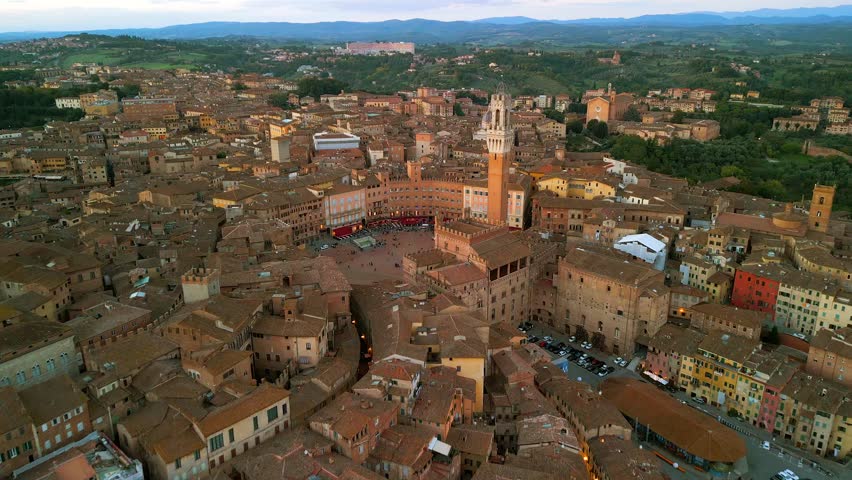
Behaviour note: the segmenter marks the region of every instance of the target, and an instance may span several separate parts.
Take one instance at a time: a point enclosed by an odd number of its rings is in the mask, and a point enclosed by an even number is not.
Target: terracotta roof
[[[506,233],[480,242],[473,243],[472,248],[480,258],[484,260],[488,268],[496,268],[522,258],[529,257],[530,253],[530,248],[523,240],[521,235],[510,233]]]
[[[702,340],[698,346],[700,350],[712,353],[718,356],[741,364],[755,351],[760,348],[760,341],[747,338],[718,331],[711,331]]]
[[[486,457],[493,451],[494,443],[494,427],[482,425],[460,424],[452,426],[449,431],[446,442],[458,450],[465,453]]]
[[[771,233],[800,237],[805,236],[807,229],[807,225],[803,223],[796,229],[787,229],[776,226],[771,218],[727,212],[723,212],[716,217],[716,225],[730,225],[760,232]]]
[[[652,385],[635,379],[614,377],[605,381],[600,387],[604,398],[610,401],[627,417],[640,419],[641,424],[651,425],[652,430],[688,452],[711,462],[733,463],[743,458],[747,454],[745,443],[737,433],[708,416],[680,402]]]
[[[88,398],[68,375],[63,374],[44,381],[19,392],[20,397],[35,425],[40,425],[73,410],[78,407],[86,407],[88,403]]]
[[[516,455],[510,454],[506,455],[505,465],[525,469],[552,474],[563,480],[588,480],[589,476],[584,462],[579,454],[559,445],[548,445],[539,447],[525,448]]]
[[[408,467],[416,472],[422,470],[432,460],[432,453],[428,448],[430,442],[435,434],[430,430],[413,426],[399,425],[394,425],[382,432],[370,457],[374,460],[374,463],[385,462]]]
[[[288,398],[290,394],[287,390],[264,383],[257,387],[254,391],[207,414],[198,424],[198,428],[205,437],[229,427],[242,420],[265,410]]]
[[[671,323],[665,323],[660,328],[650,339],[648,347],[664,353],[672,352],[682,355],[692,355],[696,350],[698,345],[704,337],[703,333],[697,330],[688,328],[681,327]]]
[[[555,480],[563,478],[553,474],[515,466],[494,464],[495,463],[486,463],[478,468],[471,480]]]
[[[591,460],[597,465],[604,478],[624,480],[661,480],[665,478],[661,472],[661,462],[650,450],[638,448],[631,440],[626,440],[613,436],[603,436],[591,441],[589,447]]]
[[[695,312],[718,318],[724,321],[731,321],[732,323],[759,331],[761,327],[763,320],[768,318],[766,313],[739,308],[727,305],[712,303],[699,303],[689,308]]]
[[[14,431],[21,427],[30,425],[32,421],[21,399],[13,388],[9,387],[0,387],[0,409],[3,413],[0,417],[0,435]]]
[[[312,423],[328,424],[333,431],[348,439],[352,439],[357,434],[366,428],[368,424],[378,418],[398,409],[398,403],[389,401],[369,399],[349,393],[345,393],[308,419]]]
[[[811,341],[811,348],[816,348],[828,351],[836,354],[837,356],[848,359],[852,358],[852,328],[848,327],[836,330],[821,329],[814,336]]]

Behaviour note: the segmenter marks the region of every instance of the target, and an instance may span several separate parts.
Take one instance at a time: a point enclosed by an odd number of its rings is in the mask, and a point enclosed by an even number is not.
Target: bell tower
[[[833,201],[835,195],[836,187],[816,184],[814,187],[812,199],[809,212],[808,226],[809,230],[826,233],[828,230]]]
[[[514,131],[511,125],[510,111],[512,103],[511,97],[506,90],[505,84],[501,83],[491,98],[489,109],[483,121],[486,132],[486,140],[489,158],[488,165],[488,200],[487,219],[490,224],[501,225],[506,223],[507,215],[509,168],[513,160]]]

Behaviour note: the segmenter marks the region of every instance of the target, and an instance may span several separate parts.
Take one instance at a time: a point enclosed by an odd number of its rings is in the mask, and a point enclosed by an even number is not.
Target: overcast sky
[[[153,27],[210,21],[275,21],[308,22],[341,20],[358,21],[421,18],[444,20],[466,20],[499,16],[526,16],[543,19],[568,19],[598,17],[631,17],[645,14],[676,13],[699,11],[740,11],[748,9],[831,6],[844,3],[840,0],[581,0],[425,0],[415,1],[393,0],[125,0],[0,0],[0,31],[67,30],[81,30],[107,28]]]

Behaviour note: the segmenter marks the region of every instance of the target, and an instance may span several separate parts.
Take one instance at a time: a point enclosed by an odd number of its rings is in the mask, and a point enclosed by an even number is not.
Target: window
[[[46,367],[48,372],[51,372],[55,370],[55,359],[51,358],[46,361]]]
[[[267,410],[267,418],[268,422],[272,422],[276,420],[278,417],[278,412],[277,408],[274,407]]]
[[[18,456],[20,452],[19,447],[13,447],[7,451],[7,458],[12,459]]]
[[[281,414],[286,416],[288,412],[288,403],[287,405],[286,403],[281,405],[282,412],[283,413]]]
[[[256,431],[259,429],[259,420],[257,416],[254,416],[253,419],[253,430]]]
[[[0,386],[7,386],[11,384],[10,378],[8,377],[3,377],[1,378],[0,379]]]
[[[18,384],[22,384],[26,383],[26,376],[24,371],[18,371],[16,375],[16,380]]]
[[[309,342],[307,343],[306,344],[306,350],[311,350],[311,343]]]
[[[181,464],[181,460],[179,457],[175,462],[175,467],[176,469],[180,469],[182,465]]]
[[[220,449],[224,447],[224,439],[222,433],[210,438],[210,446],[209,451],[213,452]]]
[[[196,461],[200,459],[201,456],[200,451],[201,450],[196,450],[194,453],[194,458]]]
[[[234,432],[233,428],[232,428],[228,430],[229,443],[233,443],[234,441],[235,435],[234,437]]]
[[[41,373],[41,369],[40,365],[37,364],[32,367],[32,376],[33,378],[37,378],[40,377]]]

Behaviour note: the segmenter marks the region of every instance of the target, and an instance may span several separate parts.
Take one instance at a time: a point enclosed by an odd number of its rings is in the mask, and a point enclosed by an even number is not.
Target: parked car
[[[697,397],[693,398],[692,397],[692,401],[695,403],[700,404],[705,404],[706,402],[703,398]]]
[[[808,339],[807,338],[804,334],[799,332],[794,332],[796,333],[792,333],[792,336],[799,339],[804,340]]]
[[[572,343],[576,342],[576,336],[573,336],[573,335],[569,337],[568,341],[571,343]]]
[[[529,337],[528,336],[527,341],[529,343],[537,343],[539,340],[540,339],[536,336],[533,335]]]
[[[765,450],[771,450],[771,447],[769,441],[763,441],[761,444],[761,448]]]
[[[320,248],[320,250],[326,250],[330,248],[328,244],[323,244]]]

